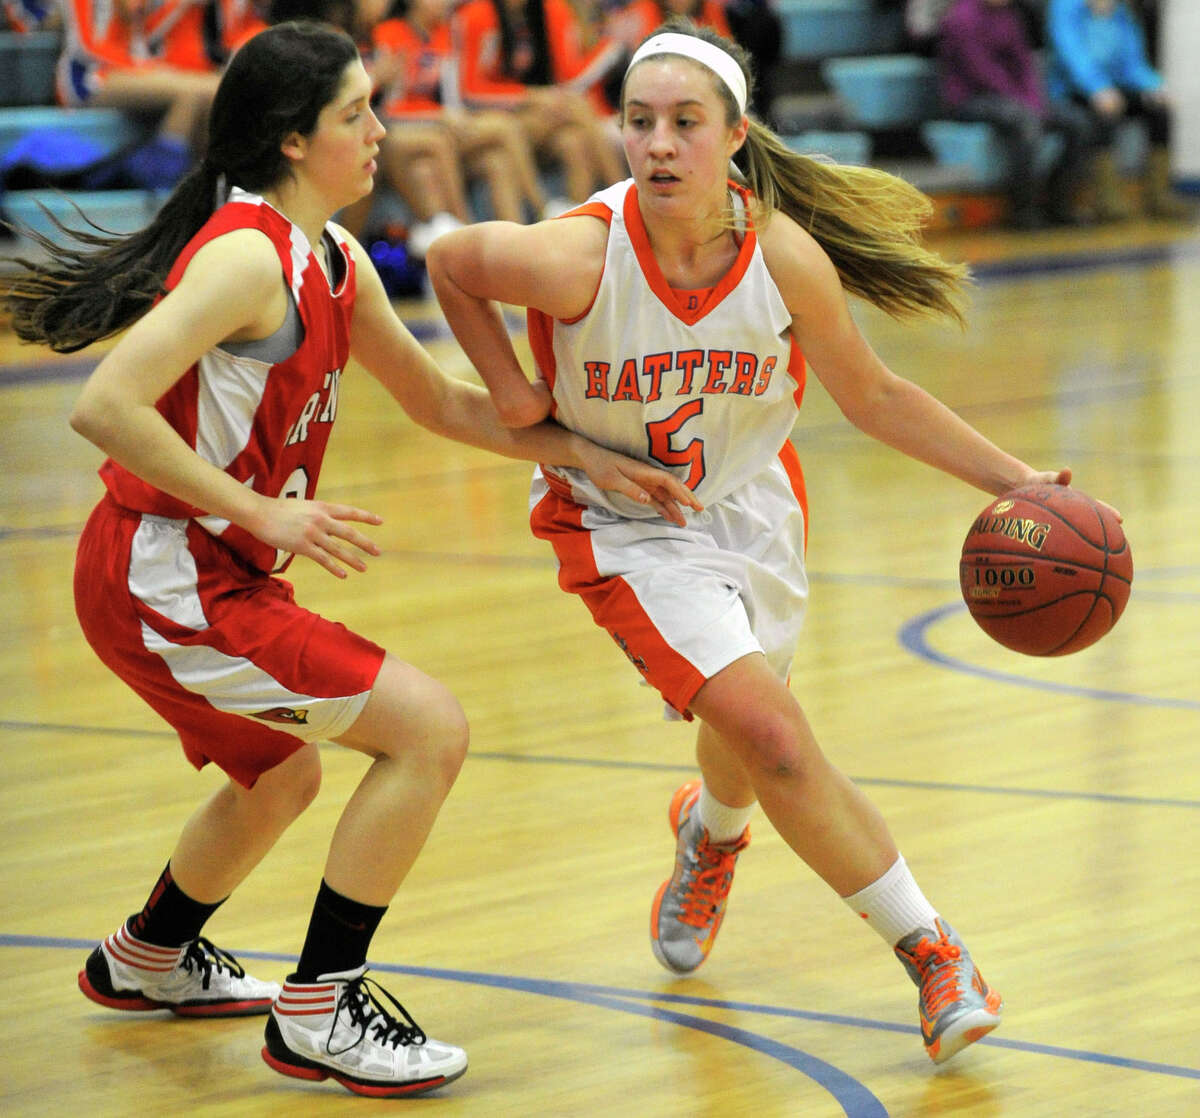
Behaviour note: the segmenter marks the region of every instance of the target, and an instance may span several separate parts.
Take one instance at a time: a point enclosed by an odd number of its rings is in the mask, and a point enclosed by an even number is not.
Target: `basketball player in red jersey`
[[[964,274],[919,245],[919,230],[930,204],[906,183],[871,168],[838,167],[796,155],[746,112],[752,77],[743,50],[712,32],[685,22],[667,25],[638,48],[626,73],[621,102],[622,137],[632,176],[555,221],[524,227],[489,222],[450,234],[435,245],[427,265],[448,321],[488,385],[503,419],[517,425],[547,415],[604,445],[672,467],[705,505],[682,528],[596,488],[575,470],[544,467],[536,471],[531,499],[533,531],[556,548],[562,586],[576,591],[675,716],[697,719],[700,777],[677,790],[668,813],[676,839],[676,869],[651,904],[651,943],[657,959],[678,975],[694,972],[713,946],[755,801],[788,844],[892,947],[918,986],[922,1036],[929,1056],[939,1063],[1000,1024],[1001,997],[983,979],[959,937],[920,891],[876,807],[824,756],[787,681],[808,594],[804,552],[808,521],[800,464],[789,440],[809,364],[850,421],[883,442],[994,494],[1031,482],[1069,484],[1070,470],[1041,472],[1000,450],[922,389],[890,372],[859,333],[845,299],[849,291],[895,314],[939,312],[958,317],[954,296]],[[492,300],[525,306],[538,377],[527,381]],[[748,186],[728,179],[734,155]]]
[[[483,389],[445,377],[398,320],[363,249],[328,218],[370,189],[382,127],[369,108],[370,81],[348,36],[315,24],[283,24],[252,37],[232,59],[213,104],[206,160],[182,181],[148,229],[77,254],[43,239],[50,262],[18,272],[6,296],[19,337],[69,351],[129,327],[87,381],[70,416],[73,427],[110,455],[100,471],[107,490],[83,532],[76,562],[76,603],[81,626],[99,656],[176,729],[192,764],[216,763],[231,778],[190,819],[147,903],[93,951],[78,979],[91,1000],[119,1010],[169,1009],[184,1017],[269,1013],[263,1058],[283,1075],[315,1080],[333,1077],[357,1094],[384,1097],[431,1090],[463,1074],[468,1059],[459,1047],[429,1039],[403,1008],[365,977],[367,948],[389,902],[419,852],[463,760],[469,731],[459,703],[443,685],[364,638],[301,608],[277,573],[298,553],[342,578],[379,550],[359,528],[381,520],[366,510],[314,498],[346,362],[352,354],[423,426],[499,453],[582,468],[597,482],[682,520],[675,501],[696,502],[674,479],[547,423],[518,433],[502,426]],[[319,740],[333,740],[372,759],[335,831],[299,963],[283,987],[248,976],[234,958],[200,935],[205,922],[314,797],[320,779]]]

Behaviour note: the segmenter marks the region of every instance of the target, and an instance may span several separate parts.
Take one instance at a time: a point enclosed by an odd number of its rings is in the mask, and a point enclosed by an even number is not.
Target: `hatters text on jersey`
[[[728,394],[761,396],[766,392],[777,364],[777,356],[771,355],[760,363],[757,354],[739,350],[688,349],[643,355],[640,361],[635,357],[624,358],[619,364],[594,360],[584,361],[587,380],[585,398],[611,401],[655,402],[664,396],[689,396],[699,394]]]

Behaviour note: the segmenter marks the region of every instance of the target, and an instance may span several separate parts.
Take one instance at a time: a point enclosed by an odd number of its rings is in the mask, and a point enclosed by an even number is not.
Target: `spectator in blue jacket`
[[[1101,216],[1114,219],[1129,216],[1112,150],[1117,127],[1127,116],[1143,119],[1151,142],[1145,177],[1145,207],[1150,215],[1177,218],[1187,217],[1189,210],[1171,191],[1169,157],[1173,109],[1161,76],[1149,60],[1144,32],[1124,0],[1050,0],[1047,11],[1047,37],[1050,54],[1048,81],[1050,92],[1060,103],[1078,105],[1091,113],[1099,150],[1096,161],[1097,203]]]
[[[1009,0],[955,0],[942,19],[938,49],[940,91],[944,109],[954,119],[992,124],[1007,153],[1010,223],[1017,228],[1038,228],[1047,223],[1077,224],[1073,200],[1087,173],[1091,144],[1091,130],[1087,112],[1068,101],[1052,101],[1047,97],[1024,18]],[[1040,175],[1042,143],[1048,133],[1060,136],[1062,143],[1047,173]]]

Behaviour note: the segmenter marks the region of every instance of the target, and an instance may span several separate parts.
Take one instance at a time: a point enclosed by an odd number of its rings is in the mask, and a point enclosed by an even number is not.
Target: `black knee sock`
[[[322,975],[352,970],[364,964],[371,940],[387,908],[359,903],[332,890],[322,879],[295,976],[298,981],[312,983]]]
[[[129,932],[143,942],[166,947],[180,947],[197,938],[204,924],[223,901],[210,904],[195,901],[184,893],[175,882],[168,862],[141,912],[130,916],[125,924]]]

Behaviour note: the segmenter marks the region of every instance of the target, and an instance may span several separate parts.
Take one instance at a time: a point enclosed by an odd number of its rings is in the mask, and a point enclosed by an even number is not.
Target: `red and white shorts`
[[[688,707],[703,683],[746,654],[762,652],[775,673],[786,682],[803,623],[808,594],[804,552],[806,530],[803,493],[778,459],[753,481],[700,513],[689,513],[685,529],[659,518],[629,519],[602,508],[577,504],[562,481],[535,474],[531,498],[531,527],[536,536],[551,543],[559,561],[559,586],[582,597],[598,625],[607,630],[648,683],[658,689],[671,710],[689,719]]]
[[[211,761],[245,787],[308,742],[335,738],[350,728],[367,702],[386,653],[378,645],[297,605],[289,582],[254,570],[194,521],[169,519],[124,509],[107,494],[90,516],[78,546],[75,576],[76,610],[85,636],[102,661],[178,731],[187,758],[198,768]]]

